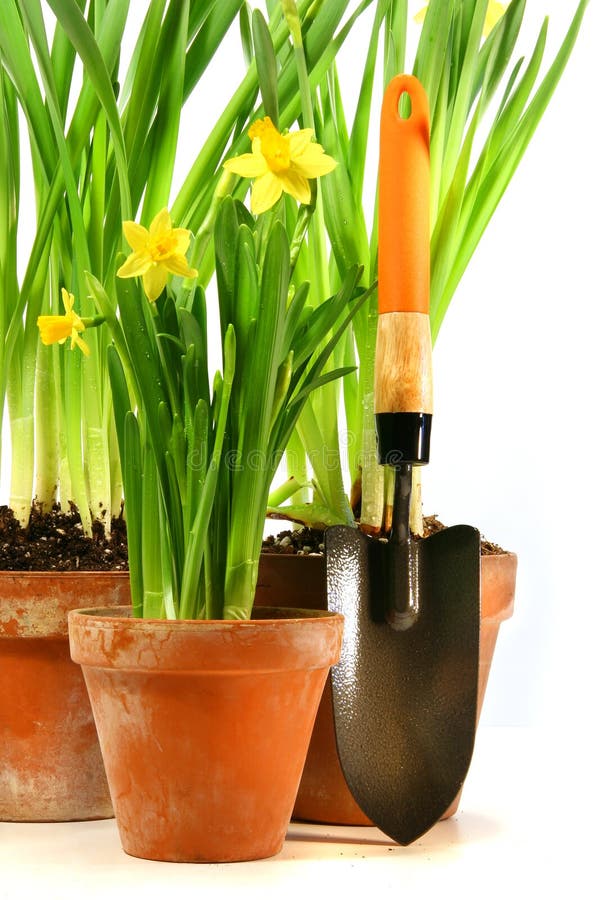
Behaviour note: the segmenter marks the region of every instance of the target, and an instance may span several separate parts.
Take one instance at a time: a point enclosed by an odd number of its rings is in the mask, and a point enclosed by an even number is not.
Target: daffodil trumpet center
[[[177,250],[177,240],[170,235],[166,235],[154,242],[148,244],[148,251],[151,257],[154,262],[160,262],[172,256]]]
[[[291,160],[290,136],[281,134],[273,125],[269,117],[255,123],[249,130],[250,139],[259,138],[261,152],[270,170],[275,173],[283,172],[289,169]]]

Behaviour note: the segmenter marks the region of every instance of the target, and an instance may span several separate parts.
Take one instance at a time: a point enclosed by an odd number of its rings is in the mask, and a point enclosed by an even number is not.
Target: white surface
[[[457,818],[438,825],[408,849],[397,846],[376,829],[291,824],[283,851],[272,860],[222,865],[195,865],[148,862],[126,856],[121,850],[115,821],[48,825],[0,824],[0,900],[27,900],[31,897],[58,900],[107,898],[129,900],[175,897],[179,900],[195,897],[293,900],[300,897],[379,898],[408,897],[509,898],[557,896],[566,891],[578,900],[598,897],[596,812],[599,798],[597,778],[589,779],[598,752],[578,734],[572,737],[518,728],[481,728],[474,757]]]

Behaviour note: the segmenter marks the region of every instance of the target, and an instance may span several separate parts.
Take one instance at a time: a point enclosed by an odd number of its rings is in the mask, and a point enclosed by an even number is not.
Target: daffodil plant
[[[193,618],[249,618],[252,609],[270,485],[292,430],[311,391],[348,370],[323,371],[334,346],[360,304],[359,269],[349,270],[339,291],[312,309],[308,304],[308,284],[293,286],[291,280],[293,262],[285,210],[265,221],[255,219],[240,202],[226,196],[218,207],[214,238],[223,366],[210,387],[205,295],[201,288],[186,289],[181,282],[156,296],[157,283],[169,265],[191,276],[181,252],[189,236],[182,228],[171,228],[166,212],[160,213],[147,234],[127,221],[124,230],[135,251],[116,274],[116,303],[99,281],[89,274],[86,281],[113,339],[108,355],[128,518],[128,542],[134,614],[146,617]],[[154,276],[148,280],[146,264],[154,266]]]
[[[277,58],[276,84],[280,128],[291,128],[300,113],[300,100],[293,53],[281,4],[268,2],[269,22],[257,8],[251,15],[245,0],[148,0],[129,61],[121,68],[123,36],[133,17],[139,22],[140,5],[116,0],[1,0],[0,11],[0,415],[7,403],[13,447],[10,504],[21,523],[26,524],[32,503],[75,502],[88,532],[95,517],[109,524],[112,511],[121,507],[122,489],[106,361],[110,338],[108,329],[88,330],[97,314],[84,273],[91,270],[102,283],[112,283],[124,248],[122,221],[130,222],[124,236],[133,251],[120,274],[143,278],[149,295],[160,296],[167,275],[190,291],[197,272],[199,283],[206,286],[214,271],[213,231],[220,198],[228,192],[229,173],[223,173],[222,161],[243,153],[248,127],[270,114],[258,94],[259,82],[266,85],[265,60]],[[244,77],[218,117],[178,191],[171,197],[181,113],[231,26],[239,24],[248,65]],[[358,17],[373,1],[328,0],[326,5],[300,0],[298,10],[307,46],[307,71],[315,83],[323,78]],[[35,220],[30,237],[20,207],[28,182],[35,188]],[[191,231],[185,238],[159,213],[168,207],[179,228]],[[17,245],[28,250],[22,277],[17,265]],[[33,170],[22,164],[27,143]],[[72,353],[54,345],[66,337]],[[84,79],[77,79],[78,62]]]
[[[486,0],[431,0],[417,17],[421,25],[412,22],[406,0],[379,0],[376,6],[361,86],[353,122],[346,121],[344,89],[334,66],[325,80],[312,87],[311,96],[317,137],[340,164],[322,184],[325,220],[332,251],[328,270],[334,287],[350,266],[362,265],[365,285],[376,279],[378,238],[375,215],[367,208],[366,163],[369,141],[378,141],[377,109],[372,109],[377,62],[383,57],[384,85],[397,73],[412,70],[428,91],[431,113],[431,323],[434,342],[466,268],[543,115],[572,52],[588,1],[574,2],[573,21],[554,60],[540,77],[549,23],[545,18],[530,56],[512,60],[526,10],[526,0],[503,4]],[[326,447],[327,466],[314,468],[312,502],[298,502],[297,488],[306,479],[292,470],[288,491],[284,487],[273,495],[272,513],[321,527],[336,522],[347,522],[350,505],[364,531],[375,533],[389,526],[388,490],[382,468],[377,464],[373,408],[373,380],[377,303],[375,295],[353,320],[353,332],[336,351],[336,364],[359,367],[344,379],[344,404],[347,430],[343,449],[330,425],[338,419],[337,397],[326,388],[313,394],[298,432],[310,460],[321,459],[315,448]],[[332,478],[337,485],[345,455],[352,480],[348,498],[328,488]],[[412,529],[422,534],[420,482],[413,487]],[[406,61],[408,29],[423,26],[413,61]],[[310,249],[305,247],[300,255],[297,272],[304,272],[311,264]]]

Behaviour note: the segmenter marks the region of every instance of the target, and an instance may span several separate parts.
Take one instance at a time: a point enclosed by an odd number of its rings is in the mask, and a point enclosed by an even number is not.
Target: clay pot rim
[[[499,624],[513,616],[514,608],[514,603],[518,558],[516,553],[507,552],[503,554],[490,554],[482,558],[481,576],[482,580],[482,602],[481,619],[491,624]],[[486,565],[485,560],[489,560]]]
[[[56,572],[4,572],[0,575],[0,611],[0,639],[54,639],[66,640],[68,635],[67,622],[67,612],[95,601],[104,604],[106,608],[120,606],[127,603],[130,598],[130,586],[129,573],[120,571],[95,571],[62,573]]]
[[[35,571],[4,569],[0,571],[0,580],[5,578],[16,579],[29,579],[33,581],[41,580],[45,581],[59,579],[69,580],[97,578],[105,576],[112,578],[125,578],[129,579],[129,570],[105,570],[101,569],[97,570],[33,570]]]
[[[247,620],[182,620],[144,619],[131,616],[131,607],[116,607],[112,609],[72,610],[68,617],[71,657],[84,667],[155,674],[180,673],[211,675],[218,672],[244,676],[260,673],[327,668],[337,662],[341,651],[343,616],[327,611],[301,610],[272,607],[259,608],[258,612],[263,618]]]
[[[156,632],[161,626],[166,629],[186,627],[188,631],[205,630],[207,626],[211,626],[216,630],[223,629],[260,627],[284,622],[291,624],[301,622],[309,623],[313,620],[333,619],[344,620],[341,614],[327,610],[300,609],[282,606],[272,607],[254,607],[253,614],[258,614],[257,618],[241,620],[229,619],[173,619],[133,617],[131,606],[116,606],[118,607],[80,608],[69,611],[69,618],[79,617],[84,618],[88,617],[96,622],[111,622],[118,619],[125,627],[143,631],[145,626]]]

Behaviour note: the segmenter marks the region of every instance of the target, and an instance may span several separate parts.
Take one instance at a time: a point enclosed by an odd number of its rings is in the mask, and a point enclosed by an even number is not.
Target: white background
[[[485,536],[518,553],[519,567],[515,615],[502,629],[483,716],[483,724],[547,726],[579,730],[586,696],[591,700],[599,595],[595,566],[598,550],[599,477],[599,270],[600,142],[598,134],[598,85],[600,81],[600,13],[597,0],[591,1],[576,50],[548,111],[457,292],[435,349],[435,418],[432,461],[424,480],[425,512],[436,512],[448,525],[463,521],[479,526]],[[243,68],[236,29],[220,64],[213,67],[184,116],[178,164],[178,185],[198,151],[201,139],[218,114]],[[520,48],[530,53],[544,14],[550,14],[549,57],[557,47],[576,6],[575,0],[529,0]],[[341,59],[341,73],[349,106],[357,92],[369,28],[361,25]],[[3,466],[2,501],[6,502],[8,467]],[[136,1],[135,12],[147,6]]]
[[[502,628],[482,722],[493,724],[540,724],[578,731],[585,720],[584,698],[592,699],[600,591],[597,580],[600,440],[599,265],[600,146],[596,92],[600,81],[600,8],[592,0],[577,47],[545,117],[455,297],[435,351],[436,422],[434,457],[426,487],[426,501],[448,524],[463,520],[479,526],[486,536],[519,554],[519,568],[514,619]],[[565,30],[575,2],[536,0],[527,4],[527,46],[531,46],[543,13],[551,14],[551,47]]]

